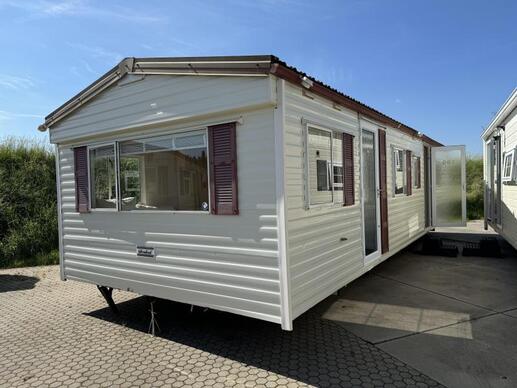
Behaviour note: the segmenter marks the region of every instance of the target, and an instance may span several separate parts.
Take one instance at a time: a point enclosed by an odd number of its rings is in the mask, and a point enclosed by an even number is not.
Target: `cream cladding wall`
[[[296,317],[354,278],[355,274],[363,268],[362,247],[361,211],[359,201],[359,147],[357,114],[344,108],[336,110],[329,101],[316,96],[308,97],[302,94],[301,88],[287,84],[285,90],[285,145],[286,151],[285,160],[288,251],[290,271],[291,298],[293,317]],[[336,192],[336,204],[323,204],[306,209],[305,193],[305,129],[302,119],[332,130],[348,132],[354,134],[355,183],[355,205],[344,207],[342,203],[342,193]]]
[[[109,90],[99,97],[103,102],[97,101],[73,114],[59,125],[59,130],[51,130],[52,139],[67,138],[68,144],[59,146],[59,174],[61,185],[64,267],[65,277],[123,289],[129,289],[141,294],[171,299],[246,315],[280,323],[280,309],[275,185],[273,108],[256,108],[242,114],[242,123],[237,125],[237,149],[240,216],[216,216],[205,213],[140,212],[93,212],[81,215],[75,211],[75,195],[73,153],[73,136],[81,127],[88,131],[98,128],[103,130],[133,122],[133,113],[144,111],[150,102],[162,106],[178,107],[193,114],[205,112],[208,104],[216,105],[223,103],[207,99],[219,94],[228,108],[267,102],[271,92],[264,89],[270,80],[250,78],[229,78],[223,82],[217,77],[167,77],[168,87],[153,89],[157,80],[151,75],[144,80],[113,90]],[[207,120],[134,131],[134,137],[179,130],[186,126],[201,127],[211,122]],[[156,258],[136,257],[136,245],[156,247]],[[111,140],[116,140],[126,132],[115,132]],[[237,95],[224,98],[224,93],[237,91]],[[187,98],[176,88],[188,89]],[[116,113],[117,119],[107,112],[111,107]],[[225,116],[218,115],[217,120],[224,120]],[[125,124],[120,122],[127,115]]]

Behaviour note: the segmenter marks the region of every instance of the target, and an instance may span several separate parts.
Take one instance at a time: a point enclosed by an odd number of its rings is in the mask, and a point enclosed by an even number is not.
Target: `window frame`
[[[422,166],[421,162],[422,158],[421,158],[420,154],[415,154],[413,151],[412,156],[412,162],[418,160],[418,164],[420,168],[417,170],[413,168],[413,164],[411,167],[412,175],[412,189],[416,189],[417,190],[422,188],[422,178],[421,174]],[[418,173],[418,185],[416,184],[417,182],[415,178],[416,178],[416,173]]]
[[[87,146],[88,180],[88,188],[89,192],[88,205],[91,212],[115,212],[119,211],[119,201],[120,203],[119,195],[118,152],[118,145],[116,141],[110,141],[95,144]],[[90,151],[100,148],[105,147],[111,145],[113,146],[115,161],[115,192],[116,200],[114,208],[100,208],[92,206],[92,193],[93,187],[91,179],[91,166]]]
[[[138,135],[134,136],[125,136],[116,140],[94,143],[87,146],[88,179],[89,185],[89,208],[91,212],[116,212],[146,214],[187,214],[210,215],[211,204],[210,177],[210,154],[209,149],[210,145],[208,141],[208,126],[195,128],[181,129],[171,131]],[[141,140],[150,138],[166,136],[176,137],[185,137],[191,134],[197,134],[204,134],[204,140],[206,149],[208,193],[208,210],[160,210],[140,209],[122,210],[121,206],[120,189],[121,182],[120,175],[120,149],[119,144],[124,141]],[[116,204],[115,208],[92,208],[92,187],[90,177],[91,162],[90,157],[90,149],[94,149],[107,146],[108,145],[114,145],[115,156]],[[179,150],[198,148],[200,147],[181,147],[177,149]],[[173,147],[175,141],[172,139]]]
[[[343,187],[338,191],[334,190],[334,174],[333,170],[334,164],[334,146],[333,141],[335,133],[340,134],[346,133],[356,137],[356,134],[352,131],[342,129],[338,129],[316,123],[308,120],[302,119],[303,129],[303,139],[304,145],[303,149],[304,155],[303,159],[304,161],[304,194],[305,209],[308,210],[315,208],[319,208],[326,207],[330,208],[344,205],[344,199],[342,194],[341,199],[336,200],[335,192],[343,192],[345,187],[344,176],[343,177]],[[309,167],[309,128],[312,128],[330,133],[331,137],[330,151],[331,157],[331,166],[330,170],[331,174],[330,178],[332,198],[332,201],[322,203],[312,204],[311,205]],[[343,167],[343,162],[340,160],[340,166]]]
[[[343,162],[337,162],[336,160],[335,165],[333,162],[331,167],[332,171],[332,185],[340,184],[341,186],[340,188],[338,187],[337,191],[344,191],[345,183],[344,174],[344,170]],[[341,174],[337,174],[340,175],[342,178],[342,182],[340,183],[336,183],[334,177],[335,179],[336,174],[334,172],[334,168],[337,167],[341,168]]]
[[[397,146],[391,145],[392,169],[392,197],[400,197],[407,196],[407,175],[406,156],[407,150],[403,148]],[[395,153],[399,151],[403,153],[401,158],[403,177],[403,193],[396,193],[396,171],[397,173],[396,164],[396,160]]]
[[[515,180],[514,178],[515,170],[515,149],[513,149],[504,153],[501,178],[501,182],[511,182]],[[507,163],[506,164],[508,157],[510,157],[510,168],[509,175],[506,175]]]

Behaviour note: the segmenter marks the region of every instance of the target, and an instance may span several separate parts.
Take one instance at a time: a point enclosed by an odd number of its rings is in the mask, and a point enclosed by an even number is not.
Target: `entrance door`
[[[434,226],[466,226],[466,197],[465,146],[448,146],[446,147],[434,147],[431,149],[432,157],[432,218]]]
[[[380,240],[379,189],[378,184],[378,172],[377,134],[373,131],[363,129],[361,139],[362,192],[363,219],[364,235],[364,248],[365,264],[375,259],[380,256],[379,242]]]

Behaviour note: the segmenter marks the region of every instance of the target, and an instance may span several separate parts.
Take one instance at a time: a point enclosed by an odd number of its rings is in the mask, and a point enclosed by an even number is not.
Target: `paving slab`
[[[412,333],[430,330],[490,314],[489,310],[404,284],[394,280],[381,277],[371,274],[367,274],[340,291],[339,299],[332,303],[322,314],[323,318],[333,320],[362,338],[372,343],[376,343],[408,335]]]
[[[512,309],[514,310],[505,311],[504,314],[510,316],[517,318],[517,309]]]
[[[378,345],[382,349],[398,358],[423,371],[448,387],[517,387],[517,319],[500,314],[496,314],[468,322],[464,322],[444,328],[439,329],[423,334],[417,334]]]
[[[94,285],[71,281],[59,282],[58,266],[0,271],[0,387],[59,386],[110,386],[221,387],[340,387],[405,386],[438,387],[437,382],[331,321],[321,319],[317,307],[295,320],[293,333],[282,331],[279,325],[226,313],[196,308],[192,314],[188,305],[158,300],[156,307],[161,330],[156,337],[147,334],[149,323],[149,305],[145,298],[126,292],[115,291],[114,297],[122,314],[118,318],[110,311]],[[332,298],[321,305],[332,302]]]
[[[409,252],[405,252],[385,262],[375,269],[373,273],[392,279],[426,290],[440,294],[495,311],[500,311],[517,308],[517,257],[497,258],[460,257],[453,258],[433,256],[421,256]]]

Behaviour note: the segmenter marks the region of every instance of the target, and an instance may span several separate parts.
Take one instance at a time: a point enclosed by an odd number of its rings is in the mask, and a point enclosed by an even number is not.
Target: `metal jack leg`
[[[112,297],[113,288],[102,286],[97,286],[97,287],[109,306],[113,313],[117,315],[119,315],[119,311]]]
[[[156,318],[156,314],[157,314],[154,310],[154,304],[157,300],[150,298],[148,298],[150,305],[150,309],[149,311],[151,315],[151,319],[148,331],[152,336],[155,336],[156,329],[159,331],[161,331]]]

